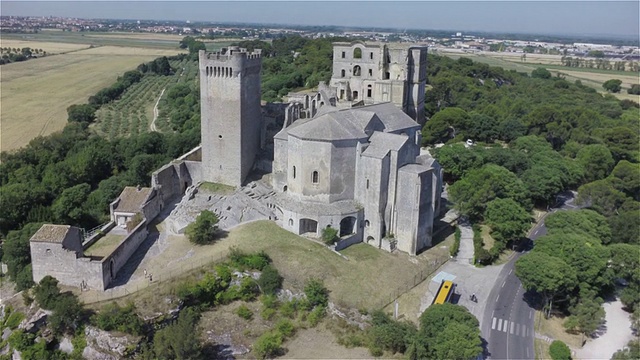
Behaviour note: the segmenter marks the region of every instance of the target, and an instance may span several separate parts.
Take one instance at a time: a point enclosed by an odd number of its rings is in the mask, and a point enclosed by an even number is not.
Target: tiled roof
[[[125,187],[125,188],[119,197],[119,201],[114,211],[119,212],[136,213],[141,211],[142,205],[148,201],[152,192],[152,188]]]
[[[35,242],[43,242],[58,243],[62,243],[72,226],[66,225],[59,225],[45,224],[31,237],[30,241]]]

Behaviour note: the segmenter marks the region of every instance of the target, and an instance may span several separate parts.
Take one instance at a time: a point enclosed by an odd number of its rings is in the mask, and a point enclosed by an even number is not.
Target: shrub
[[[456,227],[454,235],[454,242],[451,248],[450,249],[450,254],[453,258],[454,257],[456,256],[459,250],[461,238],[461,232],[459,228],[460,227]]]
[[[281,344],[282,346],[282,339],[281,333],[271,331],[265,333],[258,338],[253,346],[253,350],[257,358],[264,359],[274,357],[280,355],[282,352]]]
[[[23,313],[19,312],[11,312],[6,319],[4,323],[4,327],[6,327],[12,330],[16,329],[20,323],[24,320],[25,316]]]
[[[318,306],[326,306],[328,303],[328,291],[324,285],[323,282],[317,279],[311,279],[305,286],[304,291],[308,301],[311,307]]]
[[[550,357],[554,360],[571,360],[571,352],[567,345],[563,341],[556,340],[551,343],[549,350]]]
[[[251,301],[255,299],[259,293],[259,289],[258,285],[254,279],[250,277],[246,277],[242,279],[240,286],[239,293],[240,299],[247,301]]]
[[[242,318],[246,320],[249,320],[253,317],[253,313],[247,306],[243,304],[236,310],[236,314]]]
[[[283,302],[280,307],[280,313],[284,316],[288,318],[294,318],[296,312],[298,308],[298,300],[294,299],[290,301]]]
[[[281,288],[282,283],[283,279],[275,267],[268,265],[263,269],[259,279],[258,278],[258,283],[261,289],[264,294],[275,294],[277,290]]]
[[[331,227],[327,227],[322,230],[322,238],[323,242],[327,245],[333,245],[339,239],[338,236],[338,230]]]
[[[247,254],[238,249],[234,247],[230,252],[229,257],[231,261],[234,266],[241,270],[248,269],[254,269],[262,271],[271,261],[270,257],[263,251],[257,253],[251,254]]]
[[[295,332],[295,328],[293,324],[290,320],[286,319],[281,319],[276,323],[275,327],[276,329],[284,338],[288,338],[292,336]]]
[[[275,309],[267,308],[263,308],[263,309],[261,312],[261,317],[265,320],[271,320],[276,313],[276,311]]]
[[[196,221],[188,225],[185,231],[188,239],[193,243],[202,245],[211,243],[215,238],[218,227],[219,218],[216,214],[208,210],[203,210],[196,219]]]
[[[78,299],[73,293],[66,293],[61,295],[57,301],[52,314],[49,318],[49,325],[55,334],[72,333],[79,327],[84,320],[86,313]]]
[[[326,312],[326,308],[323,306],[317,306],[310,312],[307,318],[308,321],[310,326],[314,327],[321,321],[324,316]]]
[[[101,311],[92,318],[92,320],[96,326],[106,331],[111,331],[115,330],[135,335],[141,335],[142,333],[144,322],[136,313],[135,305],[131,302],[124,307],[120,307],[117,303],[113,302],[102,307]]]
[[[278,306],[278,302],[277,298],[273,295],[261,295],[260,299],[265,309],[273,309],[275,310]]]
[[[34,295],[36,300],[40,306],[44,309],[49,310],[53,310],[56,303],[60,295],[60,291],[58,287],[58,280],[48,275],[41,279],[38,285],[34,288]]]

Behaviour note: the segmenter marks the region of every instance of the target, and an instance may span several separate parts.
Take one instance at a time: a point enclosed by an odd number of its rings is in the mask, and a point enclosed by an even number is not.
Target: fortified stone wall
[[[129,259],[148,235],[147,220],[145,219],[132,231],[127,236],[115,250],[108,256],[103,259],[102,262],[107,270],[104,273],[103,279],[104,277],[105,286],[108,286],[115,277],[122,267],[126,264]]]

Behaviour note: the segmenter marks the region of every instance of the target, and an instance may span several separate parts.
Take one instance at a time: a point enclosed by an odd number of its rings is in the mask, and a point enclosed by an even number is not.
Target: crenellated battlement
[[[199,51],[199,62],[201,71],[206,77],[225,78],[232,78],[238,76],[239,73],[249,71],[253,72],[258,71],[261,65],[261,50],[257,49],[253,52],[248,52],[246,48],[233,47],[225,48],[221,51],[208,53],[203,50]]]

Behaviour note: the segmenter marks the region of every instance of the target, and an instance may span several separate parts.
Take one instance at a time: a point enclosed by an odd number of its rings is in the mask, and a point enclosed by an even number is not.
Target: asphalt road
[[[488,303],[483,316],[482,336],[487,340],[487,358],[496,359],[535,359],[534,342],[534,321],[535,311],[525,300],[524,295],[525,291],[519,279],[515,274],[515,261],[530,249],[533,243],[528,241],[505,266],[501,272],[488,298]],[[558,197],[557,210],[569,210],[577,207],[573,204],[575,193],[568,193]],[[529,234],[532,241],[548,233],[543,220]]]

